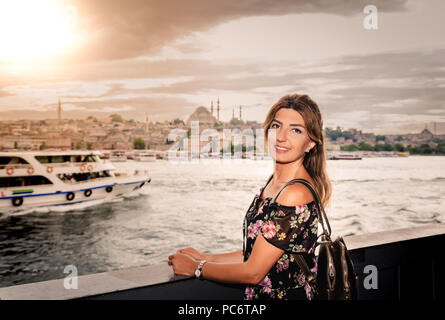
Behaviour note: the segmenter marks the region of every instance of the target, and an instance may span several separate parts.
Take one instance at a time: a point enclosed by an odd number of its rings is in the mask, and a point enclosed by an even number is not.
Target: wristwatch
[[[206,260],[202,260],[199,264],[197,268],[194,273],[196,278],[198,279],[202,279],[202,269],[203,265],[208,261]]]

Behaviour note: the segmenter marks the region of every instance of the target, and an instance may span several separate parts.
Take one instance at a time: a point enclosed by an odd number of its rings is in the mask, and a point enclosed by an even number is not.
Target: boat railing
[[[6,164],[4,165],[0,165],[0,170],[2,170],[8,168],[20,169],[25,168],[25,169],[31,167],[29,166],[33,166],[30,164]]]
[[[79,167],[83,165],[85,165],[96,164],[100,162],[65,162],[61,163],[43,163],[41,164],[47,166],[60,167]]]
[[[133,176],[148,175],[149,171],[147,170],[134,170],[131,174],[128,172],[114,172],[114,175],[117,177],[129,177]]]
[[[107,179],[114,178],[110,176],[111,177],[107,177],[93,178],[77,181],[73,181],[69,179],[61,179],[64,183],[72,185],[76,185],[83,184],[87,182],[91,182],[102,181]]]
[[[79,167],[83,165],[87,165],[86,166],[94,164],[104,164],[100,162],[59,162],[57,163],[38,163],[41,165],[46,167],[50,166],[59,168],[60,167]],[[30,167],[34,167],[33,164],[27,163],[29,164],[6,164],[0,165],[0,170],[6,169],[7,168],[22,169],[26,169]]]
[[[128,173],[124,172],[116,172],[114,173],[115,177],[129,177],[130,175]]]
[[[147,170],[135,170],[133,173],[134,176],[144,175],[148,175],[149,171]]]
[[[67,184],[75,185],[82,184],[86,182],[98,181],[102,181],[108,179],[113,178],[113,176],[110,176],[106,177],[101,177],[86,179],[85,180],[77,181],[70,179],[65,179],[61,178],[62,181]],[[116,172],[114,173],[114,177],[127,177],[144,175],[148,175],[148,170],[134,170],[134,171],[131,175],[127,172]],[[86,175],[89,172],[85,172]]]

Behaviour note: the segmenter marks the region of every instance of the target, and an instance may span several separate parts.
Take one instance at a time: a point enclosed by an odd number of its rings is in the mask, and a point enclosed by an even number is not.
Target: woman
[[[317,105],[309,96],[294,94],[285,96],[272,106],[263,125],[268,148],[275,163],[274,172],[266,184],[255,197],[244,218],[244,250],[219,254],[204,254],[193,248],[185,248],[170,256],[168,261],[176,274],[189,276],[193,275],[215,281],[247,284],[244,299],[313,299],[313,294],[295,259],[296,253],[303,256],[315,276],[317,271],[317,261],[314,250],[317,239],[318,224],[316,203],[310,191],[302,184],[291,184],[280,192],[275,202],[270,201],[290,180],[298,178],[307,180],[315,187],[324,206],[328,203],[331,192],[330,182],[326,173],[326,159],[324,147],[323,126],[321,114]]]

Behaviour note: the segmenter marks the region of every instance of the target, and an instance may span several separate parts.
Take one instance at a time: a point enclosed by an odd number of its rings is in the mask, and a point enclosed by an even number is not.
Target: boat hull
[[[111,199],[145,187],[150,181],[150,179],[140,177],[136,180],[125,180],[120,182],[110,183],[104,183],[97,185],[82,185],[78,184],[64,190],[50,190],[46,188],[23,190],[24,192],[15,193],[7,195],[3,191],[0,197],[0,212],[6,212],[31,208],[51,206],[68,205],[90,201],[106,199]]]

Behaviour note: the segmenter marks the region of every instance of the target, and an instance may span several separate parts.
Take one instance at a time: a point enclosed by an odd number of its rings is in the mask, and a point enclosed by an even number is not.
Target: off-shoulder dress
[[[263,198],[263,192],[270,180],[267,183],[254,198],[246,214],[243,224],[243,244],[244,262],[248,259],[252,251],[256,239],[260,231],[265,240],[284,251],[282,255],[260,283],[256,285],[247,285],[244,294],[244,300],[257,300],[280,299],[295,300],[299,299],[312,300],[314,296],[304,274],[300,269],[295,258],[295,254],[302,254],[312,272],[316,277],[317,269],[317,259],[314,251],[317,239],[318,225],[317,206],[315,200],[309,203],[297,206],[287,206],[272,202],[272,198]]]

